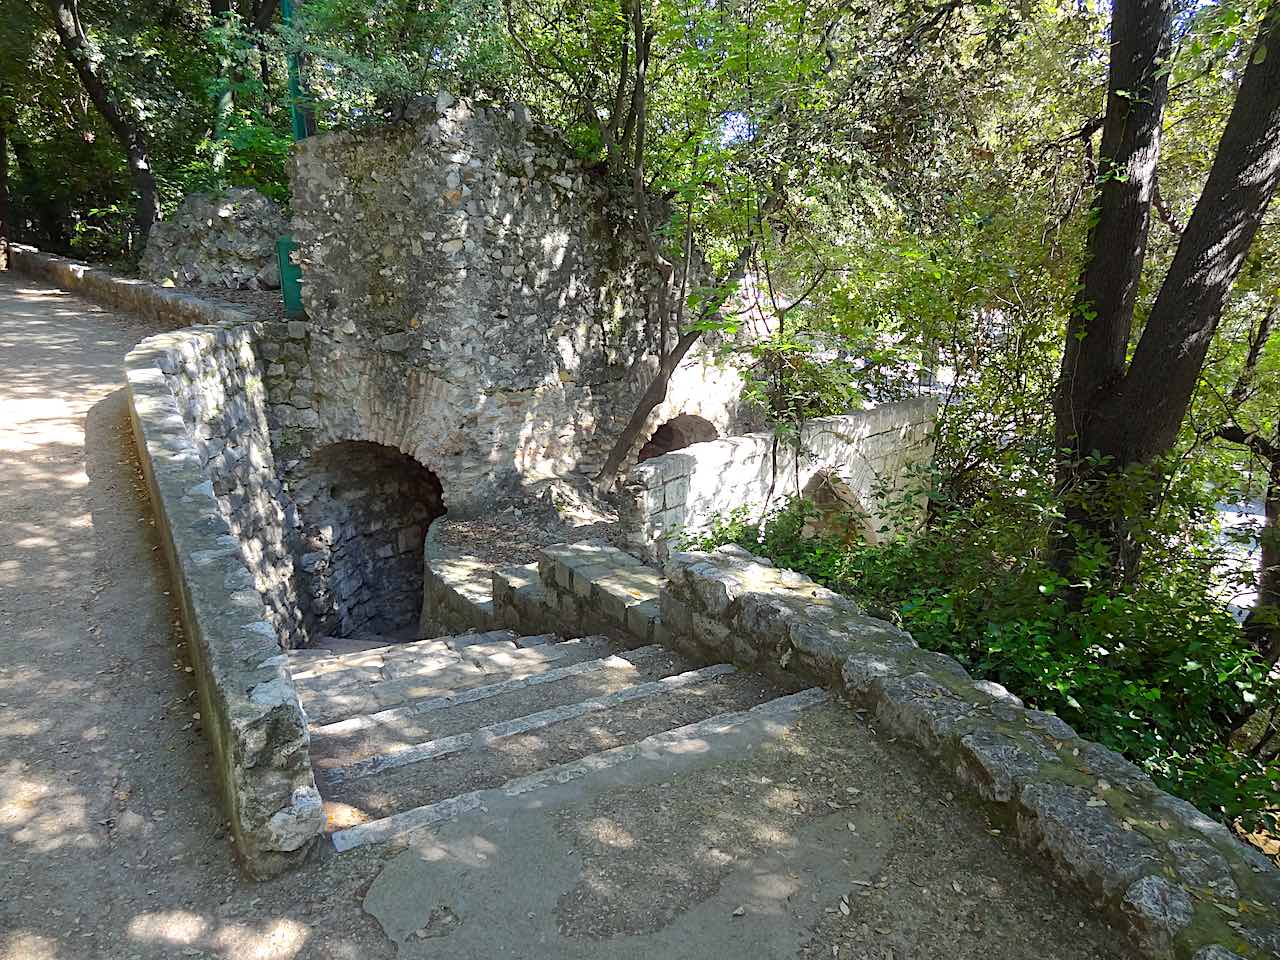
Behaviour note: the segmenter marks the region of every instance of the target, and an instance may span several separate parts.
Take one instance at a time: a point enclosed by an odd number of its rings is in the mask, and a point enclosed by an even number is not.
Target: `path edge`
[[[713,550],[674,552],[664,568],[668,578],[658,598],[667,645],[694,659],[729,660],[748,669],[824,684],[872,719],[881,734],[920,753],[982,807],[996,832],[1020,844],[1045,870],[1088,899],[1141,956],[1157,960],[1258,960],[1280,956],[1280,872],[1261,852],[1237,840],[1227,827],[1157,786],[1145,772],[1115,752],[1083,738],[1059,717],[1029,707],[999,684],[974,679],[955,658],[920,648],[908,632],[865,613],[855,602],[794,571],[779,568],[735,545]]]
[[[240,311],[16,244],[8,247],[10,271],[49,282],[93,301],[183,329],[146,338],[127,354],[124,364],[130,419],[179,607],[200,700],[203,727],[213,747],[224,806],[237,850],[247,873],[259,880],[278,875],[303,862],[323,832],[325,817],[310,763],[308,725],[279,639],[235,537],[222,512],[166,376],[210,350],[258,327],[251,317]]]

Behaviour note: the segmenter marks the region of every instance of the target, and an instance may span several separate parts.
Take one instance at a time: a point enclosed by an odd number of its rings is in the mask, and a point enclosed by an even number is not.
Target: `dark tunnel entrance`
[[[436,475],[415,459],[391,447],[367,441],[343,441],[321,448],[291,471],[289,486],[298,514],[298,545],[296,555],[303,620],[312,641],[324,636],[348,637],[362,633],[404,638],[416,635],[423,595],[425,538],[430,524],[445,513],[441,484]]]

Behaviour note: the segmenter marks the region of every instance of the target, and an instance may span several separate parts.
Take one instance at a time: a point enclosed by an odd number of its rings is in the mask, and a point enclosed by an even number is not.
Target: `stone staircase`
[[[639,758],[683,751],[756,728],[762,720],[782,722],[826,698],[822,690],[785,690],[754,673],[737,671],[731,664],[696,665],[653,643],[633,648],[599,635],[561,641],[556,635],[520,636],[511,631],[491,631],[410,642],[336,641],[324,648],[295,651],[289,655],[295,682],[309,720],[313,769],[325,803],[330,837],[339,851],[396,837],[484,806],[492,797],[517,795],[598,773]]]

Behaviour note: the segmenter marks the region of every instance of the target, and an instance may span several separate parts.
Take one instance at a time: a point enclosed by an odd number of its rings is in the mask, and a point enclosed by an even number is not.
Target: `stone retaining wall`
[[[645,259],[628,190],[620,193],[552,128],[538,123],[521,107],[441,97],[417,108],[401,123],[308,138],[296,147],[290,163],[293,227],[304,278],[302,294],[310,321],[301,339],[268,368],[269,391],[279,405],[276,451],[287,462],[338,439],[370,439],[408,452],[440,477],[451,516],[481,512],[499,489],[528,478],[598,470],[657,367],[661,341],[650,305],[661,293]],[[738,427],[739,374],[714,362],[714,335],[676,370],[665,402],[650,416],[649,430],[679,414],[699,415],[724,434]]]
[[[936,760],[991,809],[991,819],[1094,899],[1146,957],[1204,960],[1258,960],[1280,956],[1280,874],[1261,853],[1237,841],[1225,826],[1155,786],[1143,771],[1114,752],[1082,738],[1058,717],[1028,707],[997,684],[973,680],[954,658],[920,649],[908,633],[864,614],[855,603],[794,572],[776,569],[733,546],[710,553],[675,553],[666,566],[669,581],[660,596],[661,624],[674,647],[705,661],[731,660],[758,669],[798,672],[842,690],[855,706],[867,710],[889,736],[911,743]]]
[[[881,506],[885,494],[903,494],[912,482],[913,470],[927,464],[933,455],[932,427],[936,414],[936,401],[930,396],[808,422],[802,432],[799,455],[786,443],[775,444],[772,433],[755,433],[697,444],[642,462],[631,471],[623,485],[620,518],[630,546],[654,560],[665,557],[679,536],[703,532],[714,518],[744,509],[755,519],[791,495],[804,492],[820,474],[834,478],[850,496],[849,508],[865,516],[863,535],[874,542],[883,526],[902,521],[901,511],[887,517]],[[923,515],[923,499],[917,510]]]
[[[107,271],[75,261],[41,252],[33,247],[11,243],[8,248],[10,270],[47,281],[64,289],[107,306],[121,308],[173,328],[191,325],[217,323],[232,313],[238,322],[248,319],[240,313],[190,295],[159,287],[143,280],[119,277]]]
[[[287,554],[281,555],[281,516],[265,422],[260,367],[253,348],[258,326],[236,311],[14,244],[9,267],[103,303],[137,312],[163,325],[214,324],[147,338],[127,355],[125,367],[131,420],[180,608],[200,699],[203,725],[213,747],[228,820],[246,871],[259,879],[275,875],[302,861],[321,833],[325,821],[309,758],[309,734],[276,626],[288,631],[291,617],[276,603],[289,583]]]

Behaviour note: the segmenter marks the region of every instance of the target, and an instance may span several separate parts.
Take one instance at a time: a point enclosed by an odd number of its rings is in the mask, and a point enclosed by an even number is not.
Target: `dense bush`
[[[1058,714],[1086,737],[1106,744],[1145,768],[1161,786],[1242,827],[1275,833],[1280,823],[1280,765],[1232,746],[1231,733],[1259,704],[1277,696],[1262,657],[1248,646],[1225,604],[1214,592],[1216,554],[1209,541],[1149,543],[1143,577],[1116,589],[1067,583],[1041,557],[1046,527],[1036,499],[1023,491],[1022,496],[965,506],[942,504],[926,532],[880,545],[851,545],[801,535],[812,506],[795,499],[760,523],[741,514],[722,519],[696,545],[707,548],[730,541],[858,599],[874,614],[899,622],[924,647],[954,655],[975,675],[1004,684],[1032,705]]]

